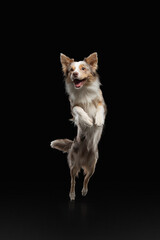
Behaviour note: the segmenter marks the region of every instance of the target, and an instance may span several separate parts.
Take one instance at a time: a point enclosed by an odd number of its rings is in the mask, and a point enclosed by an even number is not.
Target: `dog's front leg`
[[[96,114],[95,119],[95,125],[99,126],[99,127],[104,125],[105,118],[104,107],[100,102],[99,105],[98,105]]]
[[[77,106],[74,106],[72,110],[76,125],[80,124],[81,126],[81,124],[87,126],[87,127],[91,127],[93,126],[93,122],[92,120],[88,115],[81,107]]]

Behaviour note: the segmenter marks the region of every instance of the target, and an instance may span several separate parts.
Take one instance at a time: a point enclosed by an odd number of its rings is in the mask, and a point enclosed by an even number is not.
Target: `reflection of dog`
[[[71,186],[69,195],[71,200],[75,200],[75,178],[78,174],[81,168],[84,170],[85,177],[83,185],[82,194],[84,197],[87,193],[88,189],[88,183],[91,176],[93,175],[98,157],[98,143],[100,139],[105,119],[106,111],[106,106],[100,88],[100,83],[98,75],[96,71],[98,62],[97,53],[93,53],[82,61],[76,62],[63,54],[60,55],[61,65],[62,63],[62,68],[65,78],[65,82],[66,90],[68,94],[71,107],[71,111],[73,116],[73,122],[77,125],[78,129],[76,138],[72,141],[68,139],[59,139],[51,142],[51,147],[68,153],[68,162],[70,170],[71,180]]]

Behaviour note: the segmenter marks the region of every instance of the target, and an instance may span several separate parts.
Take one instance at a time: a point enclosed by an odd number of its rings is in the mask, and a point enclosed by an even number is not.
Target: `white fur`
[[[71,86],[73,85],[68,84],[67,91],[69,90],[69,95],[71,100],[74,104],[75,105],[79,103],[83,103],[84,104],[83,109],[81,107],[77,106],[73,107],[72,112],[72,113],[74,117],[74,121],[78,128],[77,138],[80,139],[80,137],[83,133],[85,135],[87,142],[87,148],[88,150],[92,148],[95,149],[97,148],[97,145],[100,139],[105,119],[104,108],[102,105],[97,108],[92,104],[92,100],[97,97],[97,95],[99,88],[99,83],[100,82],[96,81],[89,87],[84,87],[81,91],[77,91]]]
[[[91,103],[94,98],[96,98],[97,94],[97,92],[99,89],[100,83],[98,78],[89,86],[84,86],[83,88],[79,89],[75,89],[74,84],[72,83],[67,83],[66,81],[66,91],[70,97],[70,100],[77,104],[80,103]]]
[[[92,85],[86,86],[78,90],[74,88],[74,84],[72,83],[73,82],[69,83],[66,82],[66,90],[68,94],[70,99],[71,105],[76,106],[72,108],[72,112],[74,119],[74,121],[78,128],[77,138],[80,139],[81,134],[85,134],[87,141],[87,148],[88,150],[92,148],[95,149],[97,148],[97,145],[100,139],[105,119],[104,106],[100,106],[96,107],[92,102],[95,98],[96,99],[99,93],[100,82],[98,78],[97,76],[94,82],[93,80]],[[79,104],[83,104],[83,110],[81,107],[77,106]],[[79,64],[77,64],[78,68]],[[98,97],[101,98],[101,96]]]
[[[84,61],[80,61],[78,62],[73,62],[71,65],[72,68],[74,65],[75,68],[72,74],[71,75],[71,80],[73,81],[74,80],[73,73],[76,72],[78,73],[78,78],[82,79],[81,78],[82,71],[81,71],[79,66],[83,64],[84,66],[85,64],[85,68],[87,68],[86,63]]]
[[[96,115],[95,118],[95,124],[98,126],[102,126],[104,123],[104,118],[105,118],[104,114],[104,110],[103,106],[99,106],[97,109]]]
[[[93,122],[92,120],[88,115],[81,107],[77,106],[75,106],[72,111],[73,111],[73,116],[75,117],[75,121],[76,125],[81,124],[86,126],[87,125],[89,127],[93,126]]]

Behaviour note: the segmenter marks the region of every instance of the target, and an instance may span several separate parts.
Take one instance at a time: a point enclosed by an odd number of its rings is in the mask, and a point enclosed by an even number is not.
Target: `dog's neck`
[[[100,86],[100,82],[98,76],[93,83],[89,86],[84,86],[80,89],[75,89],[73,83],[67,83],[66,81],[66,91],[68,94],[72,102],[73,101],[75,103],[89,103],[94,99],[96,98],[99,91],[98,91]]]

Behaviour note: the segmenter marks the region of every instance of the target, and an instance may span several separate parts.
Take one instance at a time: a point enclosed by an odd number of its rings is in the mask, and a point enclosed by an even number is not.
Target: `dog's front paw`
[[[83,119],[84,125],[86,125],[88,127],[92,127],[93,125],[93,120],[89,117],[87,117]]]
[[[104,125],[104,120],[103,116],[99,115],[98,113],[95,118],[95,125],[97,125],[99,127]]]

